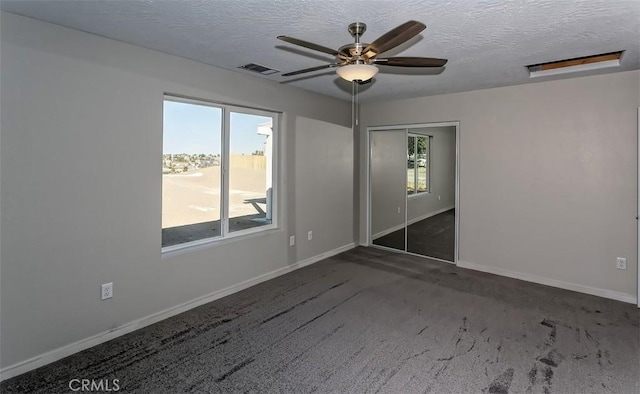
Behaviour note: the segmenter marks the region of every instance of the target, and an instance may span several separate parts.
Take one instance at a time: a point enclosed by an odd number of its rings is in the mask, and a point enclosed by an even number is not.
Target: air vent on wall
[[[530,78],[540,77],[568,73],[620,66],[620,61],[624,51],[615,52],[602,54],[557,61],[526,66],[530,73]]]
[[[245,65],[239,67],[239,68],[259,73],[263,75],[269,75],[274,74],[280,72],[279,70],[272,69],[258,64],[250,63]]]

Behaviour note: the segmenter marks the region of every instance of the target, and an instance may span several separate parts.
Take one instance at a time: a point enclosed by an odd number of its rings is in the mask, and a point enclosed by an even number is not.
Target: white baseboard
[[[4,368],[0,372],[0,382],[13,377],[17,376],[89,348],[166,319],[213,301],[301,268],[346,251],[355,248],[355,242],[346,245],[290,265],[261,275],[195,299],[128,323],[113,329],[61,347],[40,355]]]
[[[340,247],[311,257],[301,261],[294,264],[297,267],[293,269],[295,269],[303,267],[317,262],[336,255],[352,249],[356,247],[355,242]]]
[[[538,276],[504,269],[500,268],[462,261],[458,261],[457,266],[460,267],[498,275],[540,284],[583,293],[633,304],[637,304],[637,297],[634,295],[605,289],[592,287]]]
[[[439,214],[455,208],[455,206],[454,205],[435,211],[430,212],[420,216],[412,219],[408,221],[408,225],[410,225],[417,222]],[[392,233],[405,227],[404,223],[385,230],[384,230],[372,235],[372,241],[386,235]]]

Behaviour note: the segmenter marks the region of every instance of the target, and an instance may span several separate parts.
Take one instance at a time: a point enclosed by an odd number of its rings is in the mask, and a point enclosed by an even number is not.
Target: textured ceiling
[[[361,41],[369,42],[407,20],[419,20],[428,26],[420,35],[384,55],[421,56],[446,58],[450,61],[443,70],[420,70],[383,67],[372,83],[361,87],[361,101],[374,101],[439,94],[526,83],[530,82],[525,65],[622,50],[626,50],[619,71],[640,68],[640,0],[486,0],[482,1],[428,0],[325,0],[321,1],[301,0],[205,0],[117,0],[87,1],[83,0],[41,1],[27,0],[11,1],[3,0],[0,7],[4,10],[244,73],[250,72],[236,68],[247,63],[256,63],[285,72],[321,65],[333,61],[330,56],[295,47],[275,39],[279,35],[287,35],[335,48],[353,41],[346,29],[349,23],[357,21],[366,23],[368,28]],[[333,69],[284,79],[279,73],[265,78],[343,99],[350,99],[351,85],[339,79]],[[563,77],[536,78],[536,82]],[[588,74],[612,71],[600,70]]]

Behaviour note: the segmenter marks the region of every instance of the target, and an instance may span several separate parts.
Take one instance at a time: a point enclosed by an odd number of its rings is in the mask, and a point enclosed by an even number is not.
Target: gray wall
[[[299,117],[296,121],[296,130],[305,130],[295,138],[297,156],[295,173],[296,187],[295,209],[296,215],[296,238],[298,245],[297,262],[353,242],[353,191],[354,187],[353,172],[353,136],[351,128],[311,119]],[[312,241],[307,240],[308,230],[313,232]]]
[[[369,126],[451,121],[460,121],[460,224],[459,259],[474,264],[628,295],[632,300],[636,294],[637,266],[636,196],[637,184],[637,109],[639,105],[640,71],[626,72],[404,100],[366,104],[362,108],[361,131]],[[366,242],[364,160],[360,159],[360,242]],[[615,269],[615,257],[627,257],[628,270]],[[365,144],[364,132],[360,135],[361,147]]]
[[[341,130],[350,125],[350,104],[275,83],[10,14],[2,13],[1,26],[1,219],[0,348],[2,368],[136,320],[296,262],[299,257],[307,257],[353,242],[352,222],[343,219],[353,217],[351,204],[353,192],[352,150],[345,149]],[[162,101],[165,92],[284,112],[280,164],[280,229],[241,240],[231,240],[185,253],[161,256],[161,203]],[[328,160],[341,188],[332,190],[333,198],[326,198],[295,172],[298,164],[304,169],[326,166]],[[313,242],[300,242],[294,247],[288,247],[288,236],[310,229],[317,235]],[[323,139],[323,148],[296,152],[296,146],[316,143],[325,128],[333,138]],[[114,298],[105,302],[99,299],[100,283],[114,282]],[[334,232],[343,225],[346,231]]]
[[[407,217],[409,224],[420,220],[425,217],[441,211],[455,206],[455,160],[456,156],[455,127],[449,126],[445,127],[413,128],[408,130],[410,133],[421,134],[431,136],[430,142],[431,146],[430,193],[419,194],[408,199],[407,206]]]

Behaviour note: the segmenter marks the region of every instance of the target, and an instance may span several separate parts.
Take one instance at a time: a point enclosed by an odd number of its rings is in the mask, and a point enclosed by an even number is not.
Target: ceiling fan
[[[423,23],[415,21],[409,21],[384,34],[369,44],[360,42],[360,38],[366,30],[366,24],[358,22],[351,23],[347,29],[356,42],[344,45],[336,50],[324,46],[287,36],[278,36],[277,38],[283,41],[334,56],[335,62],[320,66],[308,68],[282,74],[285,77],[331,68],[335,68],[338,75],[345,80],[360,83],[368,83],[379,72],[377,65],[400,67],[442,67],[447,63],[447,59],[419,57],[400,57],[378,58],[377,56],[404,43],[417,35],[427,27]]]

